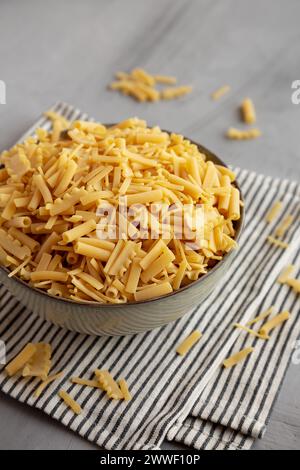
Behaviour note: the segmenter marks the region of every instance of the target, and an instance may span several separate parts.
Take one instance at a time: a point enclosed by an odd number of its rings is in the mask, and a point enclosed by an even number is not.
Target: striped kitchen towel
[[[1,286],[0,337],[5,343],[8,361],[28,342],[50,342],[53,350],[52,372],[64,370],[64,376],[51,384],[39,398],[32,396],[39,380],[14,376],[9,379],[3,369],[0,375],[0,389],[20,401],[40,409],[87,439],[107,449],[159,449],[164,439],[175,440],[200,449],[243,449],[251,447],[254,439],[262,436],[273,404],[281,384],[293,350],[293,343],[300,333],[299,298],[289,287],[275,283],[280,271],[290,260],[300,269],[299,237],[300,233],[300,187],[296,183],[274,179],[243,170],[237,170],[237,176],[244,195],[246,208],[246,225],[240,240],[240,247],[227,275],[204,302],[175,322],[147,333],[125,337],[93,337],[67,331],[44,321],[30,312]],[[95,367],[109,369],[115,377],[125,377],[134,396],[130,402],[108,400],[102,391],[70,383],[71,376],[92,378]],[[275,305],[277,312],[287,308],[291,313],[289,321],[274,330],[269,341],[260,340],[232,327],[233,322],[245,323],[270,305]],[[290,248],[284,250],[265,241],[288,212],[294,214],[295,219],[285,236]],[[195,329],[202,331],[204,336],[184,358],[175,354],[177,344]],[[254,351],[245,361],[230,369],[223,369],[220,364],[225,357],[249,345],[254,345]],[[83,413],[75,416],[58,397],[57,392],[62,386],[81,405]],[[283,211],[273,223],[265,224],[264,217],[276,198],[283,201]],[[70,106],[60,103],[54,109],[70,119],[88,117]],[[49,127],[49,122],[42,118],[29,132],[37,126]]]

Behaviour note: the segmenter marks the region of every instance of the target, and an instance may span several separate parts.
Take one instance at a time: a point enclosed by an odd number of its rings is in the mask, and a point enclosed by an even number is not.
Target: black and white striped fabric
[[[300,186],[286,180],[274,179],[243,170],[237,170],[237,176],[245,197],[246,213],[246,225],[240,241],[240,248],[226,277],[203,303],[176,322],[151,332],[129,337],[98,337],[86,336],[61,329],[38,318],[17,302],[9,292],[1,287],[0,338],[6,343],[8,361],[28,342],[50,342],[53,350],[52,373],[65,370],[64,377],[50,385],[38,399],[33,396],[38,380],[18,377],[8,378],[3,370],[0,374],[0,389],[20,401],[42,410],[85,438],[107,449],[158,449],[164,439],[175,440],[200,449],[246,449],[251,447],[254,439],[263,435],[272,406],[281,384],[293,350],[293,344],[300,333],[299,298],[289,287],[275,283],[279,273],[286,264],[292,261],[300,268],[299,238],[300,234]],[[129,402],[108,400],[102,391],[70,383],[69,377],[74,376],[92,378],[95,367],[109,369],[115,377],[125,377],[134,398]],[[277,312],[287,308],[291,313],[291,319],[273,331],[269,341],[262,341],[232,327],[233,322],[244,323],[273,304]],[[266,238],[287,213],[293,213],[296,219],[284,237],[290,247],[285,251],[266,242]],[[175,354],[176,345],[194,329],[202,330],[204,336],[184,358]],[[255,350],[245,361],[230,369],[224,369],[220,365],[225,357],[249,345],[254,345]],[[81,406],[84,412],[77,417],[59,398],[56,392],[63,387]],[[266,225],[263,218],[276,199],[283,200],[284,210],[275,222]],[[66,104],[58,104],[55,109],[70,119],[87,117]],[[40,119],[38,126],[50,125],[45,119]]]

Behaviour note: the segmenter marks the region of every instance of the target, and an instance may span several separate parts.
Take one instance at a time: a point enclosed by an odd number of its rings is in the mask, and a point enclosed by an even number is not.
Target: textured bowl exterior
[[[86,334],[102,336],[120,336],[136,334],[162,326],[181,317],[190,310],[198,305],[201,310],[201,304],[225,276],[237,250],[233,250],[228,253],[206,274],[199,279],[175,292],[159,298],[140,302],[133,302],[126,304],[115,304],[81,303],[51,296],[41,290],[31,287],[22,280],[16,277],[8,277],[9,270],[0,266],[0,282],[25,306],[40,317],[52,323],[70,330]],[[208,160],[221,165],[226,166],[219,158],[203,146],[193,142],[206,155]],[[244,219],[244,211],[242,207],[240,220],[235,223],[237,241],[242,230]]]
[[[29,309],[44,319],[65,328],[82,333],[103,336],[130,335],[147,331],[166,324],[180,318],[192,308],[201,303],[212,291],[216,285],[225,275],[233,256],[229,256],[222,262],[217,265],[215,270],[202,277],[200,282],[194,282],[188,287],[168,296],[145,302],[115,305],[87,304],[80,304],[66,300],[59,299],[49,295],[40,293],[37,289],[33,289],[24,283],[19,282],[14,278],[9,278],[4,270],[0,268],[0,281],[17,299]]]

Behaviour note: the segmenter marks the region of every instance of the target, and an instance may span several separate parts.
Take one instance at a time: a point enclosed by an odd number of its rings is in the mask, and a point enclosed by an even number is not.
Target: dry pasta
[[[272,312],[273,312],[274,308],[272,305],[270,308],[263,312],[259,315],[253,319],[248,322],[247,322],[246,326],[250,326],[257,322],[262,320],[269,316]]]
[[[290,214],[288,214],[284,219],[280,225],[276,227],[275,232],[275,236],[282,237],[283,237],[288,229],[292,223],[294,219],[294,216]]]
[[[276,201],[273,205],[269,211],[266,216],[266,222],[270,223],[277,217],[281,210],[283,206],[282,202],[280,201]]]
[[[33,357],[37,350],[36,344],[28,343],[22,350],[5,368],[5,369],[9,376],[15,375],[18,371],[24,367],[29,360]]]
[[[261,132],[258,128],[254,128],[247,130],[242,130],[234,128],[229,128],[226,135],[229,139],[236,140],[245,140],[254,139],[260,137],[262,133]]]
[[[78,403],[65,391],[64,390],[60,390],[58,393],[59,397],[64,401],[67,406],[71,408],[74,413],[78,415],[82,413],[82,409]]]
[[[39,397],[47,386],[55,380],[56,380],[62,377],[63,376],[63,372],[59,372],[55,374],[47,377],[47,379],[42,381],[40,385],[37,388],[34,393],[34,395],[37,399]]]
[[[24,366],[22,374],[24,377],[28,376],[41,378],[42,380],[46,380],[48,376],[51,366],[51,348],[50,344],[46,343],[35,343],[36,349],[34,354]]]
[[[261,334],[257,332],[252,329],[251,329],[246,326],[242,325],[238,323],[236,323],[232,325],[236,328],[237,328],[241,329],[254,336],[261,339],[269,339],[269,337]]]
[[[68,122],[51,111],[47,115],[53,122],[53,131],[37,130],[35,135],[0,155],[4,167],[0,174],[0,261],[9,271],[9,276],[16,276],[51,295],[83,302],[120,303],[145,300],[166,295],[197,280],[208,271],[210,266],[235,247],[236,221],[240,219],[242,203],[233,172],[223,166],[215,165],[193,144],[182,136],[161,131],[159,127],[148,128],[146,122],[137,118],[130,118],[108,128],[99,123],[80,121]],[[133,77],[147,87],[165,81],[136,69]],[[176,231],[181,225],[180,213],[188,230],[178,237]],[[200,206],[203,213],[203,225],[201,231],[197,226]]]
[[[196,330],[195,330],[177,347],[176,352],[180,355],[184,356],[196,343],[201,338],[202,334],[200,331]]]
[[[129,390],[126,380],[123,378],[121,378],[118,383],[121,391],[123,395],[124,400],[126,401],[130,401],[132,398],[132,397]]]
[[[295,268],[295,266],[293,265],[287,265],[283,270],[277,280],[278,283],[284,284],[290,279],[293,272]]]
[[[242,103],[241,106],[242,115],[244,122],[248,124],[252,124],[256,122],[256,114],[253,102],[250,98],[245,98]]]
[[[119,386],[112,376],[109,372],[108,370],[100,370],[96,369],[95,371],[95,375],[97,376],[99,382],[102,387],[106,392],[109,398],[116,399],[123,399],[124,397],[122,392]]]
[[[269,332],[270,331],[280,324],[286,321],[290,318],[290,313],[287,311],[283,311],[283,312],[279,314],[267,322],[260,328],[259,333],[264,336],[267,336]]]
[[[219,99],[230,91],[230,86],[228,85],[224,85],[216,90],[211,94],[211,98],[214,100],[218,100]]]
[[[252,347],[248,347],[244,349],[240,351],[239,351],[223,361],[223,366],[226,368],[232,367],[233,366],[245,359],[246,357],[254,351],[254,348]]]
[[[268,242],[278,247],[285,249],[289,247],[289,244],[280,240],[277,239],[272,236],[268,236],[267,239]]]
[[[175,77],[163,75],[152,75],[140,68],[135,68],[129,73],[117,72],[116,77],[117,81],[112,82],[108,87],[112,90],[117,90],[125,95],[129,95],[141,102],[148,101],[157,101],[160,99],[172,99],[177,98],[191,92],[193,88],[189,86],[167,87],[160,91],[156,87],[157,84],[170,85],[175,85],[177,81]]]

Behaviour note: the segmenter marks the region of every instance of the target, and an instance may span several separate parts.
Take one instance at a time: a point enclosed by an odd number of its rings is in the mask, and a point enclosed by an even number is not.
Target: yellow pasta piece
[[[286,321],[290,318],[290,313],[287,311],[283,311],[283,312],[279,314],[267,322],[260,328],[259,333],[262,335],[267,336],[270,331],[280,324]]]
[[[270,308],[263,312],[259,315],[253,319],[248,322],[247,322],[246,326],[250,326],[255,323],[267,317],[273,312],[274,308],[272,305]]]
[[[65,372],[59,372],[55,374],[47,377],[47,379],[42,381],[42,382],[37,388],[34,393],[34,395],[37,399],[39,397],[47,386],[54,381],[62,377],[64,373]]]
[[[47,280],[52,281],[57,281],[66,282],[68,279],[68,274],[63,272],[51,271],[46,271],[36,271],[31,273],[31,280],[34,282]]]
[[[242,103],[241,106],[242,115],[244,122],[246,122],[248,124],[252,124],[256,122],[256,114],[253,102],[250,98],[245,98]]]
[[[51,366],[51,348],[50,344],[44,343],[35,343],[36,349],[34,354],[25,365],[23,369],[22,375],[25,377],[29,376],[34,377],[39,377],[43,380],[47,379]]]
[[[228,358],[223,361],[223,366],[226,368],[232,367],[233,366],[245,359],[246,357],[254,351],[254,348],[252,347],[248,347],[234,354]]]
[[[293,289],[296,293],[300,293],[300,280],[298,279],[297,279],[290,278],[286,280],[286,283],[293,288]]]
[[[185,85],[185,86],[172,87],[166,88],[163,91],[162,89],[161,95],[162,99],[166,99],[167,100],[181,97],[192,92],[192,87],[190,86]]]
[[[134,259],[130,267],[129,275],[127,281],[126,286],[125,288],[126,292],[134,294],[136,291],[140,277],[141,271],[142,269],[140,265],[140,258],[134,258]]]
[[[283,206],[282,202],[280,201],[276,201],[269,211],[267,215],[266,216],[266,222],[270,223],[277,217]]]
[[[262,134],[260,130],[256,128],[254,128],[247,130],[241,130],[234,128],[229,128],[226,135],[229,139],[238,140],[244,140],[253,139],[261,136],[261,134]]]
[[[238,323],[234,323],[233,326],[236,328],[242,329],[243,330],[249,333],[249,334],[261,339],[269,339],[269,336],[263,335],[251,329],[246,326],[242,325]]]
[[[94,230],[95,230],[96,226],[96,222],[92,219],[91,219],[79,225],[68,231],[63,234],[63,240],[65,243],[69,243],[83,236],[88,234]]]
[[[276,227],[275,232],[275,236],[282,237],[283,237],[288,229],[292,223],[294,219],[294,216],[290,214],[288,214],[284,219],[280,225]]]
[[[233,187],[231,190],[230,203],[229,201],[228,215],[229,219],[234,220],[238,220],[240,217],[240,196],[239,191],[238,189]]]
[[[78,415],[82,413],[82,411],[83,411],[81,407],[66,391],[62,390],[61,389],[58,393],[59,397],[64,401],[67,406],[71,408],[74,413]]]
[[[123,378],[122,377],[119,381],[119,387],[123,395],[124,400],[126,401],[130,401],[132,398],[132,397],[128,388],[128,386],[126,380]]]
[[[268,236],[267,239],[268,242],[278,247],[285,249],[289,247],[289,244],[280,240],[277,239],[272,236]]]
[[[108,370],[100,370],[96,369],[95,372],[96,377],[97,377],[99,382],[102,387],[106,392],[109,398],[116,399],[123,399],[124,397],[122,392],[117,383],[109,372]]]
[[[211,98],[214,100],[218,100],[219,99],[230,91],[230,86],[228,85],[224,85],[215,91],[211,94]]]
[[[168,282],[163,282],[163,283],[155,285],[151,285],[141,290],[134,293],[134,297],[136,301],[142,301],[147,300],[151,298],[162,296],[171,293],[173,290],[171,284]]]
[[[200,331],[196,330],[195,330],[177,347],[176,351],[179,355],[184,356],[199,340],[202,336],[202,334]]]
[[[28,343],[14,359],[5,367],[5,371],[7,372],[9,376],[12,376],[16,374],[19,370],[23,368],[26,363],[33,357],[37,350],[36,344]]]
[[[283,284],[287,282],[290,279],[293,272],[295,268],[295,266],[293,265],[289,265],[284,268],[284,269],[281,273],[277,280],[277,282]]]
[[[102,391],[103,389],[103,388],[99,381],[100,380],[91,380],[85,379],[78,377],[72,377],[71,380],[71,382],[77,384],[86,386],[94,388],[100,388]]]

